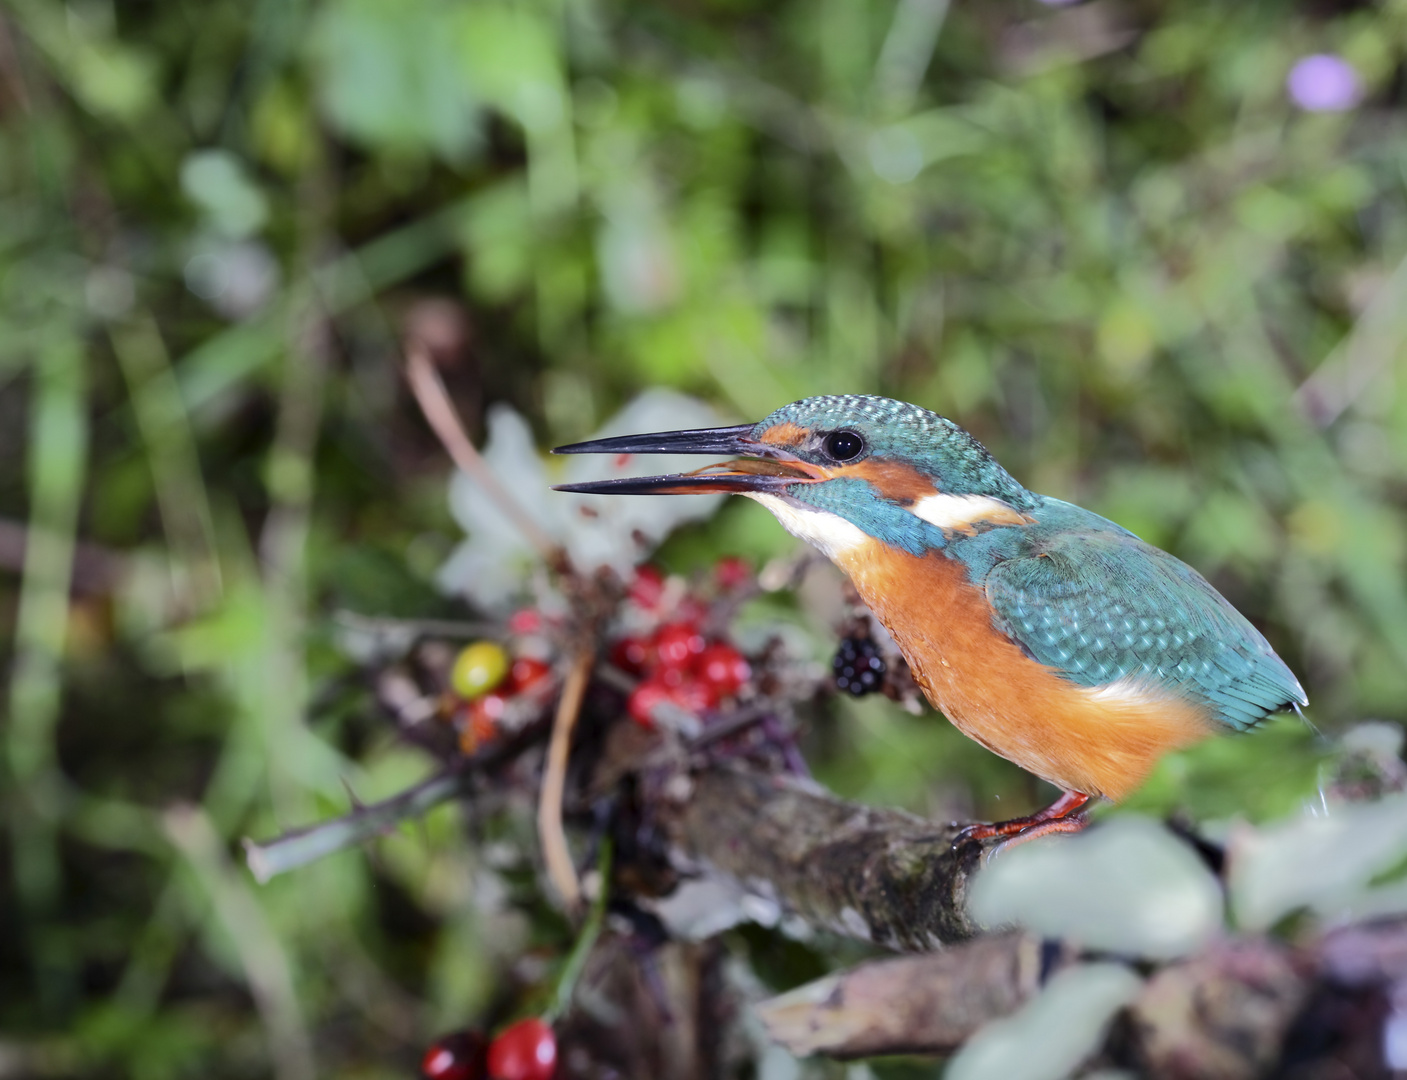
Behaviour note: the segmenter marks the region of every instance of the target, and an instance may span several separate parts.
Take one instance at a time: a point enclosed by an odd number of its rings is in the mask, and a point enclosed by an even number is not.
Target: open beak
[[[688,473],[643,477],[631,477],[555,486],[554,491],[599,494],[668,494],[780,492],[792,484],[823,479],[818,470],[779,447],[751,439],[752,424],[728,427],[667,432],[604,438],[555,448],[553,454],[623,454],[736,455],[742,459],[713,465]]]

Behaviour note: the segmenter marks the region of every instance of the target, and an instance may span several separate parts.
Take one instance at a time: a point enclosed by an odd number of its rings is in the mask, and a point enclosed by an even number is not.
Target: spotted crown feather
[[[904,461],[936,482],[940,490],[955,494],[980,494],[1002,499],[1018,509],[1030,506],[1035,497],[1017,482],[970,433],[948,418],[913,404],[874,395],[828,395],[802,399],[776,410],[754,428],[755,435],[782,423],[813,431],[852,429],[862,434],[874,456]]]

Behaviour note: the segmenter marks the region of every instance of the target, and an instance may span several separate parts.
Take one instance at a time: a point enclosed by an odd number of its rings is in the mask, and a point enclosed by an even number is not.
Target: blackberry
[[[874,642],[868,638],[847,637],[842,640],[832,662],[837,689],[848,692],[854,696],[862,696],[880,689],[887,668]]]

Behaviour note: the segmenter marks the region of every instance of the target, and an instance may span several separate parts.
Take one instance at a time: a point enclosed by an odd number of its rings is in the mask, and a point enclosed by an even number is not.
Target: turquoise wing
[[[998,626],[1034,658],[1081,685],[1101,686],[1126,677],[1143,677],[1208,706],[1215,717],[1231,728],[1245,730],[1272,713],[1308,703],[1300,684],[1262,635],[1197,572],[1181,561],[1121,530],[1097,528],[1053,531],[1048,536],[1032,535],[1026,554],[994,563],[983,582]]]

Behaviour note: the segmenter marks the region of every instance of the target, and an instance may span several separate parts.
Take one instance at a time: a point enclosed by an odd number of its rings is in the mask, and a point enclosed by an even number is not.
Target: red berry
[[[652,642],[661,665],[667,667],[683,667],[690,664],[695,657],[704,651],[706,642],[695,626],[687,623],[671,623],[663,626],[657,631]]]
[[[499,1033],[490,1044],[487,1057],[488,1073],[492,1080],[551,1080],[555,1073],[557,1048],[555,1036],[550,1026],[538,1017],[517,1022]]]
[[[610,658],[613,665],[631,674],[638,674],[643,670],[649,660],[649,649],[646,643],[636,638],[625,638],[615,643],[610,652]]]
[[[631,693],[627,702],[627,710],[632,719],[649,730],[655,726],[652,712],[655,706],[664,701],[670,700],[670,688],[655,679],[649,679],[639,684]]]
[[[543,626],[543,618],[540,612],[531,608],[525,608],[514,613],[508,620],[508,628],[514,635],[527,635],[539,632]]]
[[[728,556],[719,560],[714,567],[714,574],[715,580],[720,588],[726,591],[736,590],[747,584],[753,574],[751,568],[746,560],[737,556]]]
[[[696,715],[717,706],[719,695],[714,687],[691,677],[687,677],[670,689],[670,700],[682,709]]]
[[[495,727],[502,718],[506,709],[507,701],[505,695],[496,692],[488,694],[472,703],[470,709],[470,717]]]
[[[726,643],[716,642],[706,647],[697,659],[694,669],[700,679],[715,689],[720,696],[734,695],[750,678],[751,672],[749,664],[738,651]]]
[[[502,694],[495,692],[474,700],[461,715],[458,737],[460,750],[467,755],[474,754],[482,744],[498,736],[498,723],[503,717],[506,706],[506,699]]]
[[[660,703],[667,702],[685,711],[696,715],[717,705],[719,695],[715,688],[694,678],[684,669],[661,669],[636,687],[628,699],[627,710],[630,716],[643,726],[654,728],[653,710]]]
[[[646,610],[653,610],[658,606],[664,591],[664,574],[657,568],[650,565],[641,565],[636,571],[628,591],[629,598],[638,606]]]
[[[421,1074],[428,1080],[479,1080],[483,1077],[486,1059],[486,1046],[482,1035],[475,1031],[467,1030],[448,1035],[438,1040],[426,1051],[421,1064]]]
[[[551,675],[551,669],[548,664],[538,659],[527,657],[521,657],[513,661],[505,688],[510,693],[522,693],[530,690]]]

